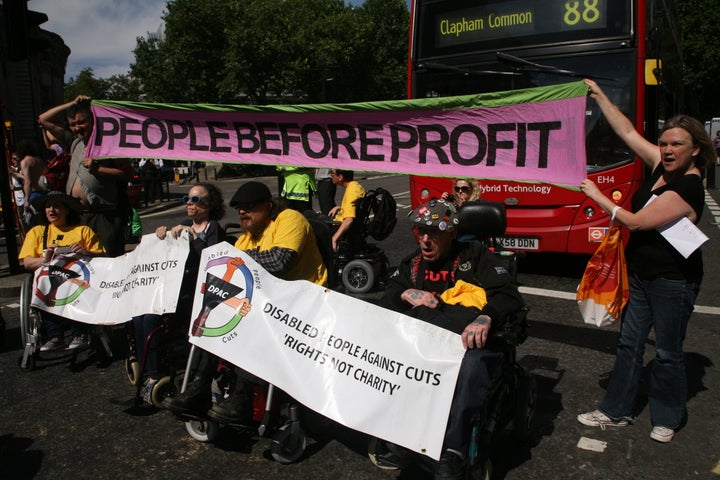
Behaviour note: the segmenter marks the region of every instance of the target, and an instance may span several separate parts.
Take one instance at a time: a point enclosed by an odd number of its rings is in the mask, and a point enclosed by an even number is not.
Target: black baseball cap
[[[240,186],[236,191],[229,203],[230,207],[236,208],[241,205],[254,205],[271,201],[272,196],[268,187],[263,183],[255,181],[249,181]]]

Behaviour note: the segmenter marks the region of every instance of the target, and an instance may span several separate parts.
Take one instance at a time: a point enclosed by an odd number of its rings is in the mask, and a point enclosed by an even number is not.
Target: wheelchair
[[[157,408],[163,408],[161,404],[165,397],[176,395],[180,390],[182,379],[182,370],[176,366],[181,363],[189,351],[186,340],[187,324],[180,327],[173,325],[176,316],[172,314],[167,314],[160,317],[159,325],[155,326],[148,331],[142,342],[139,346],[134,324],[132,320],[128,323],[126,331],[129,349],[125,362],[125,373],[131,385],[136,387],[135,398],[135,405],[138,406],[142,404],[141,392],[143,384],[148,355],[157,354],[159,363],[166,375],[161,376],[153,386],[150,392],[150,404]]]
[[[246,372],[242,380],[251,385],[252,409],[251,420],[246,424],[232,423],[224,425],[244,433],[256,434],[260,437],[271,438],[271,455],[274,460],[283,464],[289,464],[298,460],[305,451],[307,443],[307,435],[300,420],[307,420],[314,415],[302,408],[300,404],[283,392],[266,382]],[[202,442],[213,442],[218,435],[223,424],[204,415],[180,414],[178,416],[185,424],[186,430],[193,439]],[[332,277],[332,254],[330,230],[328,224],[317,219],[315,212],[309,211],[304,213],[313,229],[318,247],[328,271],[328,276]],[[221,361],[220,375],[212,381],[212,404],[220,403],[233,392],[236,380],[229,365],[223,368]],[[178,392],[185,392],[190,377],[199,347],[191,345],[183,380]],[[236,223],[229,223],[224,226],[227,242],[234,244],[241,226]]]
[[[389,274],[389,262],[385,252],[374,243],[370,243],[366,240],[371,237],[378,241],[385,239],[392,231],[397,221],[394,215],[381,226],[373,225],[377,220],[373,215],[376,204],[381,202],[382,195],[388,195],[394,212],[395,204],[390,193],[382,189],[368,190],[356,207],[356,218],[339,243],[336,252],[332,252],[332,234],[337,225],[328,218],[311,211],[304,212],[313,228],[330,275],[329,284],[331,288],[341,285],[347,293],[356,294],[368,293],[375,287],[382,289],[386,284]]]
[[[305,451],[307,444],[307,435],[301,424],[302,407],[286,394],[273,386],[246,372],[242,380],[251,385],[252,413],[250,421],[246,423],[233,423],[223,424],[204,415],[182,414],[177,415],[185,424],[186,430],[193,439],[202,442],[211,442],[216,439],[222,426],[228,426],[243,433],[256,434],[263,438],[271,438],[271,455],[274,460],[283,464],[289,464],[298,460]],[[232,391],[237,380],[231,368],[221,366],[221,375],[212,382],[212,404],[221,403]],[[192,345],[188,359],[186,372],[190,372],[198,347]],[[185,391],[190,375],[185,375],[179,392]]]
[[[21,285],[19,304],[19,317],[21,341],[23,348],[23,353],[17,362],[21,369],[32,371],[37,367],[37,363],[43,360],[56,362],[68,358],[72,369],[77,363],[79,354],[85,351],[92,351],[95,345],[99,342],[107,359],[112,359],[109,336],[105,327],[97,326],[91,326],[89,333],[90,347],[69,351],[65,350],[46,352],[40,352],[41,346],[48,340],[45,334],[40,310],[31,306],[34,284],[34,275],[31,273],[26,277]]]
[[[158,409],[163,409],[162,403],[165,398],[177,395],[181,390],[183,380],[185,360],[188,356],[190,349],[187,339],[187,334],[191,321],[190,316],[195,294],[194,290],[197,272],[186,264],[183,281],[178,295],[175,312],[158,315],[142,315],[133,317],[127,324],[126,332],[129,349],[125,362],[125,372],[129,381],[136,389],[134,401],[136,406],[143,406],[145,400],[142,394],[149,356],[153,356],[156,363],[157,373],[161,375],[151,387],[148,396],[149,404]],[[239,224],[231,224],[223,228],[239,228]]]
[[[492,465],[489,455],[491,441],[497,433],[509,433],[515,441],[526,443],[531,439],[537,399],[537,382],[517,361],[517,348],[526,340],[528,327],[527,318],[529,308],[525,306],[512,315],[497,329],[493,330],[485,348],[492,354],[487,362],[492,385],[483,409],[474,414],[471,420],[471,436],[468,440],[467,478],[487,480],[491,479]],[[482,242],[496,255],[502,259],[511,275],[516,280],[518,257],[515,252],[503,250],[498,238],[505,232],[506,226],[505,206],[501,203],[478,200],[465,203],[459,210],[458,242]],[[371,439],[368,450],[368,455],[372,462],[381,468],[394,468],[402,465],[384,466],[381,456],[388,451],[387,446],[375,439]],[[390,448],[391,452],[405,464],[411,459],[427,466],[427,457],[407,453],[400,449]]]

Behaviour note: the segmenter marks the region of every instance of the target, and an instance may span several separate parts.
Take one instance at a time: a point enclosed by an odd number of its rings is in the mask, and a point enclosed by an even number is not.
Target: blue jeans
[[[73,337],[79,336],[88,332],[88,325],[81,322],[71,320],[49,312],[41,311],[40,313],[44,328],[48,339],[57,338],[62,339],[65,331],[69,328]]]
[[[142,366],[144,356],[147,338],[150,333],[162,324],[162,316],[154,314],[147,314],[138,316],[132,318],[135,341],[136,357]],[[156,331],[151,338],[148,346],[147,355],[144,365],[144,374],[155,379],[160,378],[162,372],[158,350],[160,345],[160,336],[164,333]]]
[[[451,405],[444,441],[444,449],[451,449],[467,455],[472,426],[471,422],[473,415],[480,412],[486,401],[492,388],[492,383],[489,372],[488,363],[498,359],[502,354],[487,350],[470,349],[466,351],[461,364]]]
[[[689,318],[694,308],[694,302],[699,290],[699,282],[666,279],[642,280],[630,275],[630,298],[623,316],[615,364],[605,396],[599,409],[612,419],[632,419],[633,409],[641,378],[644,349],[650,330],[654,327],[656,340],[656,356],[652,366],[649,393],[649,407],[653,426],[679,427],[686,413],[687,384],[683,348]]]

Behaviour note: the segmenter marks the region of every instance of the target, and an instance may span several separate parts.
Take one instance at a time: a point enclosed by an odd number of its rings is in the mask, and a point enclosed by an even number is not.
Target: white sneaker
[[[663,443],[668,443],[673,439],[675,431],[672,429],[662,426],[654,426],[650,434],[650,438],[656,441]]]
[[[61,338],[54,337],[47,342],[41,346],[40,351],[45,352],[52,351],[65,348],[65,341]]]
[[[75,336],[70,343],[67,348],[69,350],[73,350],[81,348],[85,348],[89,346],[89,342],[88,337],[86,334]]]
[[[622,419],[615,421],[610,418],[599,410],[594,410],[594,411],[581,414],[577,416],[577,420],[582,424],[593,427],[599,427],[604,430],[608,427],[624,427],[628,425],[628,420]]]

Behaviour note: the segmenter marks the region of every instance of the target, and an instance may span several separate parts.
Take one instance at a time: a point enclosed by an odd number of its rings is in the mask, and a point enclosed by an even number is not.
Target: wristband
[[[616,206],[612,208],[611,213],[611,221],[614,221],[615,218],[617,213],[622,207],[618,206]]]

